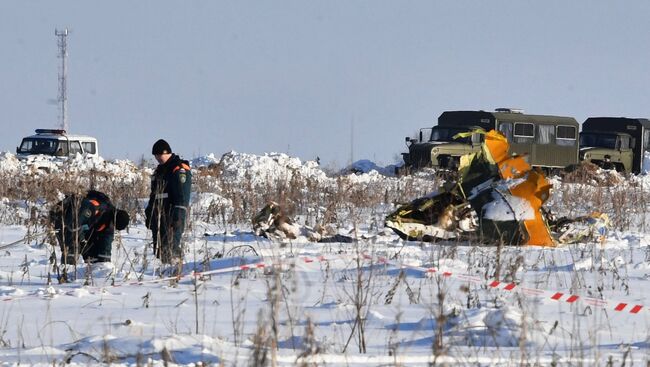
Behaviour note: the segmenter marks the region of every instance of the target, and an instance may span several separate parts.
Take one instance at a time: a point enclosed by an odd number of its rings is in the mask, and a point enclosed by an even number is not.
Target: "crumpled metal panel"
[[[524,245],[553,246],[557,244],[553,238],[542,209],[543,205],[549,197],[551,185],[541,171],[535,170],[527,163],[524,156],[510,156],[508,140],[499,132],[495,130],[487,132],[480,130],[469,133],[458,134],[465,137],[473,133],[480,133],[486,136],[480,152],[461,157],[459,172],[459,180],[452,188],[430,196],[418,199],[401,207],[386,218],[386,226],[391,228],[403,238],[427,240],[427,236],[434,238],[452,238],[469,233],[478,234],[478,241],[508,245]],[[468,220],[473,215],[474,228],[455,226],[444,221],[451,218],[457,223]],[[495,210],[503,210],[499,215],[494,215]],[[467,210],[469,204],[474,213]]]

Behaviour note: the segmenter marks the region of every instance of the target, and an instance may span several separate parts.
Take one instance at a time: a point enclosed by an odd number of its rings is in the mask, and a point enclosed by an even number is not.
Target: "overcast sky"
[[[5,1],[0,1],[0,151],[14,151],[21,138],[37,128],[58,127],[57,82],[59,62],[54,28],[68,28],[68,119],[71,132],[95,135],[100,141],[100,153],[107,158],[149,158],[153,141],[165,137],[175,151],[188,158],[213,153],[218,156],[230,150],[249,153],[282,152],[308,160],[319,156],[324,164],[337,167],[358,159],[369,159],[381,164],[394,163],[405,149],[404,138],[422,127],[434,125],[439,114],[445,110],[517,107],[529,113],[567,115],[581,121],[594,115],[650,117],[650,1],[432,1],[165,1]]]

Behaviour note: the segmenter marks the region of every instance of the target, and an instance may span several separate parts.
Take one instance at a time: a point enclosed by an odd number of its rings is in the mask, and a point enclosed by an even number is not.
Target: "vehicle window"
[[[498,128],[498,130],[504,134],[504,136],[509,140],[507,141],[512,141],[513,126],[512,123],[499,123]]]
[[[51,139],[23,139],[20,148],[20,153],[35,154],[44,154],[51,155],[55,153],[57,145],[57,140]]]
[[[470,130],[467,128],[443,127],[437,126],[432,129],[431,137],[431,141],[457,142],[467,144],[471,144],[471,138],[469,137],[454,139],[455,135],[462,132],[467,132]]]
[[[22,152],[26,153],[31,151],[33,146],[33,140],[28,139],[24,139],[21,144],[19,150],[21,152]]]
[[[79,142],[80,141],[70,141],[70,152],[72,155],[76,155],[77,153],[81,154],[82,153],[81,146]]]
[[[58,156],[69,156],[68,143],[67,141],[57,141],[56,147],[56,151],[55,155]]]
[[[514,123],[513,143],[531,143],[533,142],[535,127],[532,123]]]
[[[650,129],[645,129],[644,132],[643,146],[645,150],[650,150]]]
[[[542,124],[543,125],[538,125],[538,132],[537,139],[536,139],[538,144],[549,144],[554,143],[555,139],[555,127],[554,125],[550,125]]]
[[[557,126],[556,137],[556,144],[562,146],[571,146],[575,145],[576,135],[577,131],[575,126],[565,126],[559,125],[561,126]]]
[[[534,137],[534,125],[530,123],[515,123],[514,128],[514,136],[517,137],[528,137],[530,138]]]
[[[628,149],[630,148],[629,139],[628,137],[624,137],[624,136],[620,138],[620,149]]]
[[[573,126],[558,126],[557,129],[557,138],[560,139],[571,139],[575,140],[576,138],[576,128]]]
[[[85,153],[91,154],[95,154],[96,152],[96,146],[94,142],[82,142],[82,146]]]
[[[580,147],[600,147],[610,149],[616,149],[616,142],[617,140],[616,135],[610,134],[584,133],[580,133]],[[558,144],[560,141],[558,139]]]

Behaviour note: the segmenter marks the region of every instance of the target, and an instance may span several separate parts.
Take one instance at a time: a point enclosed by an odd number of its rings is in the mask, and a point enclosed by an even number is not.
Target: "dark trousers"
[[[114,237],[114,230],[110,229],[106,229],[100,232],[93,233],[86,239],[78,239],[74,232],[66,229],[57,228],[58,230],[57,237],[61,251],[61,264],[75,265],[78,255],[82,255],[84,261],[93,263],[98,262],[111,262],[112,244]]]
[[[111,262],[112,244],[114,237],[114,230],[105,230],[100,232],[97,232],[90,236],[86,245],[81,253],[86,262]]]
[[[182,258],[182,250],[181,241],[185,225],[185,214],[183,210],[182,213],[176,213],[172,216],[168,215],[162,215],[158,218],[154,217],[151,224],[154,252],[156,256],[164,263],[170,263],[173,258]]]

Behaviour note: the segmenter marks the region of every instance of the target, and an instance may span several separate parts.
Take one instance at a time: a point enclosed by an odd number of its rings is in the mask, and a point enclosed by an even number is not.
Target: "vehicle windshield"
[[[584,132],[580,134],[580,147],[599,147],[611,149],[616,149],[616,145],[617,135],[613,134],[584,133]]]
[[[457,134],[463,132],[467,132],[471,131],[467,128],[445,127],[436,126],[432,130],[430,142],[432,141],[457,142],[467,144],[471,144],[471,137],[460,138],[456,139],[452,138]]]
[[[66,142],[61,142],[58,140],[54,139],[26,138],[24,138],[19,149],[19,153],[30,154],[38,154],[53,155],[60,156],[68,154],[67,149],[68,151]]]

